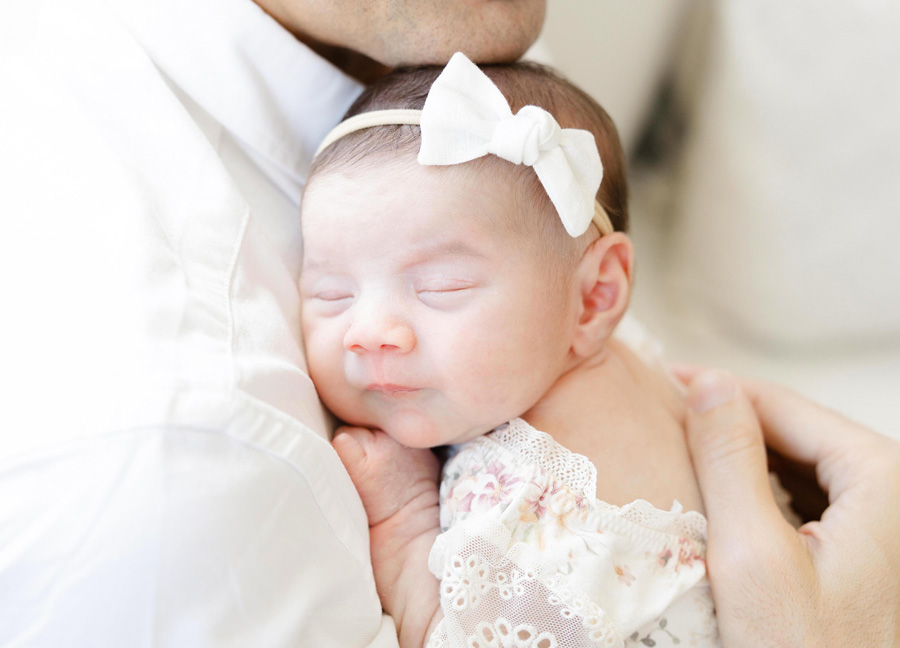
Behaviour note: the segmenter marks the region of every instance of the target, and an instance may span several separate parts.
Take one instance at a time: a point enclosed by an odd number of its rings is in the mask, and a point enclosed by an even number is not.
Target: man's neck
[[[350,76],[365,84],[369,84],[392,69],[360,53],[344,48],[315,42],[310,39],[302,39],[298,35],[298,39],[319,55]]]
[[[297,39],[323,58],[348,75],[367,85],[390,71],[390,68],[360,53],[350,49],[321,42],[313,38],[294,22],[289,21],[280,3],[267,0],[253,0],[257,5]]]

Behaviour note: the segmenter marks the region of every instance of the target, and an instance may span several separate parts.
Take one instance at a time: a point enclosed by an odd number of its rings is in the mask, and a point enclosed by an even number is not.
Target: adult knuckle
[[[870,495],[875,498],[900,497],[900,452],[892,452],[893,448],[884,444],[876,442],[858,446],[848,451],[845,461],[856,468],[856,473],[861,476],[860,487],[868,489]]]
[[[752,424],[741,421],[736,421],[712,430],[702,439],[703,451],[709,459],[719,462],[729,462],[745,456],[750,453],[759,451],[762,447],[762,442],[759,432]]]

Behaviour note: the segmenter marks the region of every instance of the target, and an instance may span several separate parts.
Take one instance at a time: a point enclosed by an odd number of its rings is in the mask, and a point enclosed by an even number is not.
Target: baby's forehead
[[[364,210],[367,199],[383,208],[393,203],[398,210],[436,209],[440,207],[459,218],[479,220],[486,227],[509,230],[514,219],[528,217],[528,213],[538,206],[532,195],[534,180],[520,177],[532,171],[495,158],[483,158],[460,164],[444,166],[422,166],[417,163],[415,152],[375,152],[366,156],[355,156],[346,160],[331,160],[327,166],[316,169],[309,179],[301,205],[304,229],[330,211],[335,203],[357,202],[360,210]],[[353,200],[364,196],[366,200]]]
[[[568,236],[553,206],[532,170],[488,158],[446,167],[420,166],[412,154],[407,156],[374,156],[363,163],[333,164],[313,174],[304,196],[302,210],[304,267],[362,266],[375,255],[393,259],[397,267],[421,262],[423,257],[464,244],[483,252],[487,261],[512,254],[525,266],[540,266],[542,272],[558,277],[564,276],[577,254],[578,241]]]

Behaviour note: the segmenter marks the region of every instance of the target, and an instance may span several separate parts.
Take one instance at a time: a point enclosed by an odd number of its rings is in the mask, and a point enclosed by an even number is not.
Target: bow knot
[[[590,225],[595,210],[595,195],[601,183],[603,171],[595,140],[589,131],[578,129],[561,129],[550,113],[536,106],[526,106],[513,115],[506,98],[487,76],[461,53],[456,53],[432,85],[425,102],[420,121],[422,141],[418,157],[419,163],[425,165],[454,165],[492,154],[516,164],[524,164],[532,167],[556,209],[567,232],[572,236],[582,235]]]
[[[515,164],[523,164],[527,166],[533,166],[542,152],[552,149],[560,145],[561,130],[557,122],[547,111],[535,106],[524,106],[517,114],[499,121],[492,135],[487,151]]]

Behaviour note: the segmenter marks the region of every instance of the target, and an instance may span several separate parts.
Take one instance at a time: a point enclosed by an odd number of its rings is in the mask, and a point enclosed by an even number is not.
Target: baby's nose
[[[394,352],[407,353],[415,349],[416,339],[413,330],[407,322],[395,316],[378,316],[376,317],[362,318],[354,320],[344,337],[344,345],[347,350],[359,354],[378,352]]]

